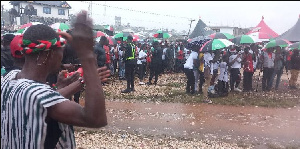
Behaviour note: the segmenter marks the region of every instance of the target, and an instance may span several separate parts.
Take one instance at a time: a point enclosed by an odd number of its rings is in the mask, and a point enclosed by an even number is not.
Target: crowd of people
[[[139,85],[157,85],[159,76],[164,73],[185,73],[187,78],[186,87],[186,94],[203,94],[205,101],[210,102],[209,97],[227,96],[229,91],[238,92],[250,92],[255,90],[253,83],[253,75],[257,70],[262,76],[262,91],[271,91],[276,77],[274,90],[278,90],[282,74],[290,70],[289,89],[297,89],[296,84],[300,69],[300,62],[299,49],[287,50],[278,46],[272,48],[264,49],[257,44],[237,46],[237,45],[217,50],[204,52],[200,50],[201,46],[197,44],[178,42],[157,41],[151,42],[147,40],[136,42],[130,34],[125,41],[121,40],[116,45],[109,45],[108,39],[103,35],[99,42],[95,42],[92,29],[92,22],[87,16],[87,12],[83,11],[78,15],[73,29],[66,32],[56,32],[51,27],[40,24],[29,27],[23,35],[5,34],[2,40],[1,52],[1,148],[75,148],[73,126],[96,127],[101,127],[107,124],[104,93],[102,87],[111,76],[127,81],[127,87],[120,93],[128,93],[136,91],[134,80],[138,74]],[[79,106],[80,93],[85,89],[85,107]],[[242,90],[239,84],[243,81]]]
[[[118,75],[120,80],[125,79],[129,80],[127,87],[122,93],[126,93],[134,91],[134,84],[132,80],[134,75],[138,75],[140,85],[148,84],[152,85],[152,78],[155,77],[154,82],[155,86],[161,73],[185,73],[187,78],[186,92],[193,94],[203,93],[206,98],[210,97],[227,95],[229,91],[244,92],[254,91],[258,89],[258,84],[254,84],[253,77],[255,71],[259,73],[258,79],[262,76],[262,91],[269,91],[272,89],[278,90],[282,74],[291,72],[289,79],[289,89],[296,89],[296,84],[300,68],[299,61],[299,49],[288,50],[279,46],[267,49],[263,49],[265,43],[256,43],[245,45],[236,45],[213,51],[201,52],[199,44],[176,42],[169,42],[165,41],[149,43],[147,40],[140,42],[133,42],[131,37],[128,40],[119,42],[118,44],[110,47],[109,50],[101,52],[106,53],[106,57],[102,54],[103,59],[98,59],[103,64],[110,61],[112,63],[106,63],[111,70],[112,75]],[[100,42],[101,47],[110,46],[107,41],[105,45]],[[144,83],[145,76],[149,76],[149,78]],[[238,85],[243,81],[243,86]],[[128,60],[129,57],[133,59]],[[107,58],[112,60],[108,61]],[[130,61],[130,67],[128,63]]]

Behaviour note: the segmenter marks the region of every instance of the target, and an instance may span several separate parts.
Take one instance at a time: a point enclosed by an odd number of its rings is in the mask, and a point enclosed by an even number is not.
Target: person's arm
[[[84,73],[84,80],[86,85],[85,98],[85,105],[84,107],[74,102],[68,100],[57,104],[48,108],[48,116],[61,123],[83,127],[101,127],[107,125],[107,120],[105,104],[105,99],[100,79],[98,77],[96,62],[93,53],[93,38],[92,23],[91,19],[87,17],[87,12],[83,11],[77,15],[76,21],[74,25],[73,33],[73,37],[69,37],[69,41],[79,57],[81,62]],[[66,34],[62,34],[60,35],[71,36]]]

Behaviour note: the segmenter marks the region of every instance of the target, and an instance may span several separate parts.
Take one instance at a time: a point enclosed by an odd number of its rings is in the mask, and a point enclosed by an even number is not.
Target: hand
[[[78,72],[75,72],[73,75],[66,78],[65,79],[65,74],[69,72],[67,70],[63,70],[58,74],[57,81],[56,85],[58,89],[64,88],[65,87],[79,79],[80,75]]]
[[[76,51],[78,56],[81,57],[89,55],[90,57],[93,52],[93,45],[94,41],[93,36],[93,26],[92,19],[88,17],[87,12],[88,11],[82,11],[78,14],[77,15],[76,20],[74,24],[73,23],[74,28],[72,34],[72,40],[71,44],[72,46]]]
[[[101,83],[107,82],[108,78],[109,76],[110,78],[111,73],[110,75],[110,70],[108,70],[106,66],[104,66],[97,69],[97,70],[99,78],[101,81]]]

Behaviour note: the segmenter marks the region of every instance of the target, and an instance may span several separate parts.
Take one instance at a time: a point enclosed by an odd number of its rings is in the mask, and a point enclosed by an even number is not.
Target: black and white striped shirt
[[[1,79],[1,149],[5,149],[9,148],[14,149],[44,149],[44,145],[47,134],[47,125],[46,120],[47,112],[47,108],[59,103],[69,100],[61,96],[57,91],[52,90],[50,86],[32,80],[24,79],[13,80],[20,71],[21,70],[13,70]],[[56,145],[56,148],[75,148],[75,141],[73,127],[65,124],[58,123],[59,128],[62,132]]]

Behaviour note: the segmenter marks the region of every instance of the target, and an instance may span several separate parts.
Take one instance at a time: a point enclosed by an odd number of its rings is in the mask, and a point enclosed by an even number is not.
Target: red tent
[[[258,25],[246,34],[248,35],[254,33],[259,32],[259,39],[268,39],[278,37],[279,35],[270,28],[264,21],[264,17],[262,17],[262,19]]]

